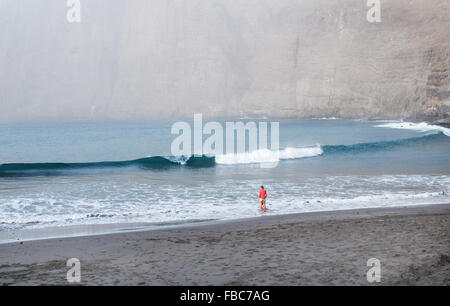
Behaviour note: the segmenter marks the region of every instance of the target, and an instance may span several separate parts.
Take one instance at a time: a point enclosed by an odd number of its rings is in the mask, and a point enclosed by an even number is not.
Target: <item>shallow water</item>
[[[259,216],[257,194],[262,183],[268,191],[268,214],[274,214],[373,207],[441,203],[450,203],[450,138],[447,130],[430,126],[390,122],[372,122],[341,120],[282,120],[280,124],[280,161],[276,167],[266,169],[254,162],[272,158],[265,152],[257,152],[241,157],[226,156],[189,158],[172,157],[170,153],[171,141],[177,136],[170,133],[171,122],[129,122],[25,124],[0,125],[0,231],[70,225],[118,223],[192,222],[215,219],[229,219]]]

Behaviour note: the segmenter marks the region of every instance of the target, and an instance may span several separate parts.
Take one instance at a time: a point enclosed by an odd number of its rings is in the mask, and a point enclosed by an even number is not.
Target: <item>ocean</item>
[[[261,168],[259,162],[264,162],[266,154],[256,151],[240,157],[223,155],[213,156],[170,156],[171,143],[176,136],[171,134],[172,121],[39,123],[0,124],[0,232],[74,225],[140,223],[159,226],[292,213],[378,207],[444,203],[450,203],[450,130],[435,126],[397,121],[366,121],[331,119],[279,120],[279,164],[273,168]],[[268,193],[268,212],[259,212],[258,193],[260,185],[264,185]],[[274,120],[262,119],[254,122]]]

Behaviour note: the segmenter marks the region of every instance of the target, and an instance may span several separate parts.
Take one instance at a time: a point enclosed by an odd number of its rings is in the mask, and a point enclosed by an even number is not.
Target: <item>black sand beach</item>
[[[0,285],[68,285],[66,274],[69,269],[66,265],[68,258],[78,258],[81,262],[81,285],[450,285],[450,204],[327,212],[264,217],[242,220],[156,230],[79,237],[19,242],[0,245]],[[368,258],[378,258],[381,263],[381,283],[369,283],[366,278]]]

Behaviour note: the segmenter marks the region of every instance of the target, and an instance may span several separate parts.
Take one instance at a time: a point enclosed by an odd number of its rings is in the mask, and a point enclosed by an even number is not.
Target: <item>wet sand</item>
[[[81,285],[450,285],[450,204],[310,213],[278,216],[270,216],[226,222],[216,222],[164,229],[67,238],[40,240],[0,244],[0,285],[68,285],[66,274],[69,269],[66,265],[68,258],[78,258],[81,263]],[[368,258],[378,258],[381,263],[381,283],[369,283],[366,278]]]

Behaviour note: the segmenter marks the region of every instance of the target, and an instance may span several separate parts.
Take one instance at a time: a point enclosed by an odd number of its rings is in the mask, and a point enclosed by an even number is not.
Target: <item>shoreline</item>
[[[181,226],[177,227],[66,238],[60,238],[0,244],[0,285],[69,285],[66,279],[67,268],[66,263],[69,258],[78,258],[81,263],[81,285],[393,285],[450,285],[450,204],[425,205],[318,212],[270,216]],[[377,258],[381,261],[382,274],[381,283],[369,283],[366,278],[368,258]]]
[[[58,239],[65,239],[118,234],[125,233],[153,231],[163,231],[172,229],[195,228],[201,226],[217,226],[244,222],[251,223],[258,223],[262,217],[266,221],[286,221],[292,219],[305,221],[318,218],[337,217],[347,217],[365,215],[375,213],[397,213],[399,209],[406,209],[413,211],[423,208],[432,208],[432,206],[446,205],[450,205],[450,203],[442,203],[438,204],[422,204],[391,206],[387,207],[362,208],[335,210],[330,210],[306,212],[281,214],[263,214],[259,216],[234,219],[196,220],[191,220],[167,222],[140,222],[116,223],[94,224],[84,224],[28,229],[12,230],[0,232],[0,246],[5,244],[36,241]]]

